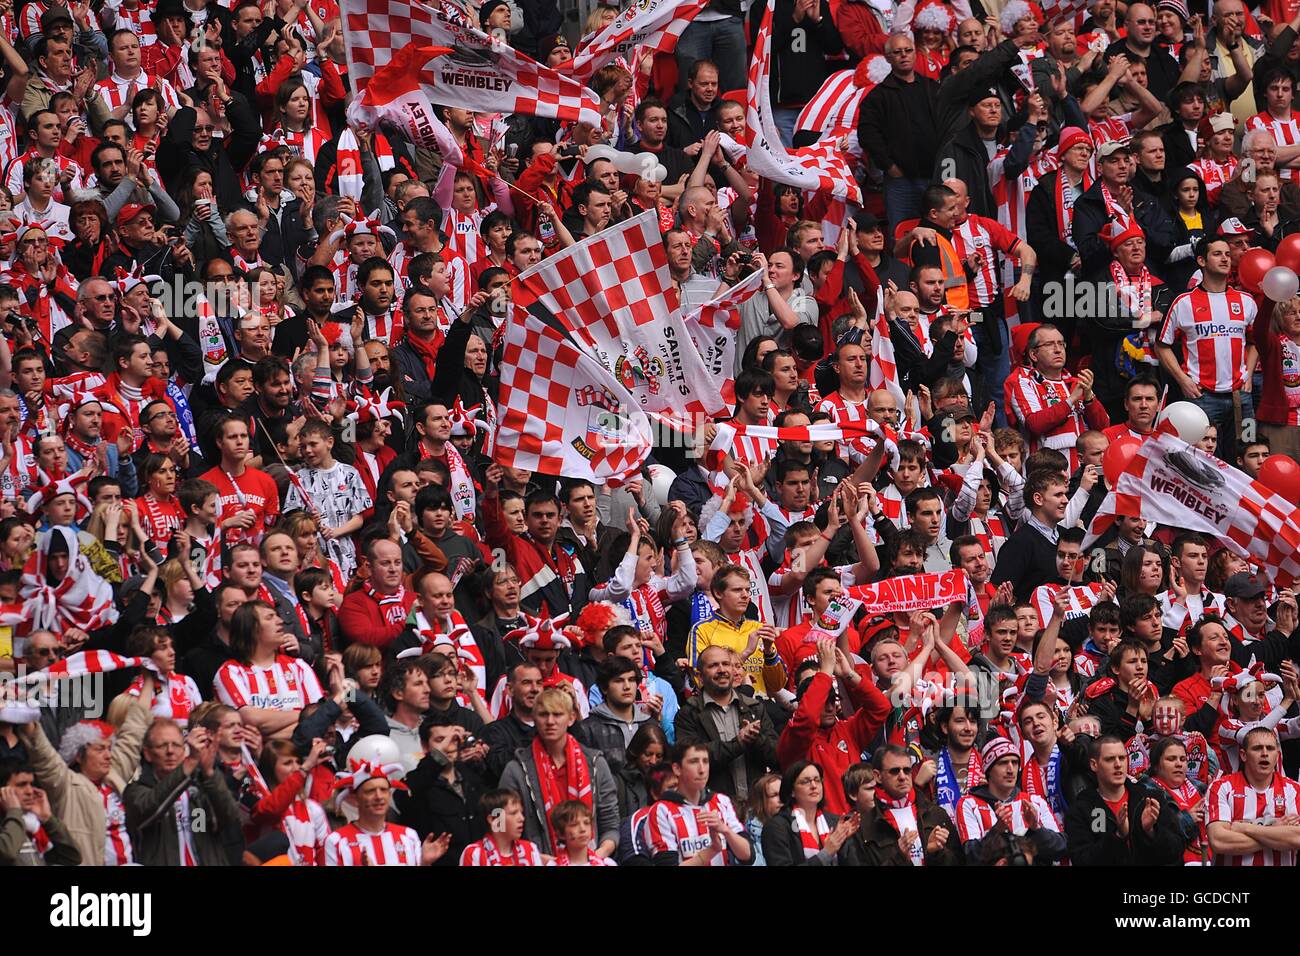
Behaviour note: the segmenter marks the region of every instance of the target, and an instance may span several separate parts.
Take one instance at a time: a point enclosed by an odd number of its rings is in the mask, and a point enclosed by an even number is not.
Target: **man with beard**
[[[311,265],[305,268],[298,285],[304,308],[295,311],[275,327],[272,350],[275,355],[291,359],[305,349],[310,338],[307,325],[308,320],[314,321],[319,328],[324,329],[327,322],[334,320],[331,310],[337,300],[334,274],[324,266]]]
[[[280,462],[270,434],[270,425],[274,422],[287,422],[297,416],[299,410],[293,399],[293,391],[289,368],[285,360],[278,356],[268,356],[255,363],[252,370],[254,394],[243,403],[239,410],[254,424],[254,466],[261,467]]]

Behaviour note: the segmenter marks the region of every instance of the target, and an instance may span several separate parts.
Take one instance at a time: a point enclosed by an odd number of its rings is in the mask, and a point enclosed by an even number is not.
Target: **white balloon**
[[[368,761],[374,764],[385,764],[403,762],[398,745],[389,736],[381,734],[373,734],[358,740],[348,752],[349,764],[362,761]]]
[[[661,183],[665,182],[668,177],[668,172],[665,166],[657,163],[649,176],[654,182]]]
[[[597,159],[607,159],[616,163],[616,157],[623,154],[606,144],[597,144],[588,147],[585,162],[589,164]]]
[[[674,472],[666,466],[657,463],[647,466],[651,479],[652,490],[661,508],[667,507],[669,489],[676,476]]]
[[[1300,279],[1292,269],[1282,266],[1275,266],[1266,273],[1261,283],[1262,290],[1269,299],[1275,302],[1285,301],[1295,296],[1300,287]]]
[[[639,174],[644,165],[644,154],[633,154],[625,152],[618,152],[614,158],[614,165],[619,172],[630,174]]]
[[[1210,424],[1206,414],[1199,406],[1187,401],[1180,401],[1168,405],[1160,416],[1159,423],[1168,423],[1179,438],[1189,444],[1194,444],[1204,438]]]

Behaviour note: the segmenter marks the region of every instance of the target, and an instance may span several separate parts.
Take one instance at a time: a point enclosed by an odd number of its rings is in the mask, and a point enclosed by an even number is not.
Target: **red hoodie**
[[[870,747],[892,709],[888,700],[874,684],[869,673],[849,692],[856,710],[851,718],[839,720],[830,728],[821,727],[821,717],[834,680],[829,674],[816,673],[800,700],[796,711],[783,731],[776,746],[778,759],[783,768],[803,758],[821,766],[825,791],[825,808],[832,813],[843,814],[851,809],[839,780],[851,764],[860,762],[862,753]]]

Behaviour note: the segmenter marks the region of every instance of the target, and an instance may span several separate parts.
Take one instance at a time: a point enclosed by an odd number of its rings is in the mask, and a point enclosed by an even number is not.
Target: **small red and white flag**
[[[846,157],[834,141],[825,141],[789,152],[782,144],[770,103],[770,72],[771,38],[773,13],[771,0],[767,0],[766,8],[754,41],[753,59],[749,70],[746,121],[749,137],[748,167],[760,176],[809,191],[829,190],[834,197],[861,205],[862,193]]]
[[[1066,614],[1066,620],[1087,615],[1098,602],[1103,586],[1100,582],[1081,586],[1071,586],[1067,588],[1070,604]],[[1065,586],[1057,584],[1046,584],[1035,589],[1031,598],[1031,603],[1038,615],[1041,627],[1045,628],[1052,617],[1054,609],[1054,596]]]
[[[734,403],[734,375],[736,334],[741,322],[740,307],[761,288],[765,273],[756,271],[744,280],[724,290],[712,299],[684,315],[683,320],[694,344],[723,401],[729,406]]]
[[[883,290],[877,293],[876,311],[871,330],[869,382],[873,390],[885,388],[895,399],[900,409],[904,406],[905,396],[899,380],[895,354],[883,301]]]
[[[696,15],[708,5],[709,0],[640,0],[626,8],[611,22],[581,47],[572,58],[559,65],[557,71],[587,83],[597,70],[621,57],[630,58],[634,50],[642,48],[652,53],[672,53],[680,36]]]
[[[337,188],[339,196],[353,199],[359,202],[362,196],[363,178],[359,144],[351,126],[346,126],[340,134],[337,146],[336,166],[337,170]]]

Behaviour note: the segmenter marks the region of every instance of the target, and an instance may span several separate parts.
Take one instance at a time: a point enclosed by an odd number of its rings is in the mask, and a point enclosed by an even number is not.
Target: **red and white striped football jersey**
[[[218,699],[223,703],[236,709],[247,706],[280,711],[298,711],[322,698],[323,692],[316,675],[303,660],[278,654],[273,665],[263,668],[246,665],[231,659],[221,666],[214,679],[214,688]]]
[[[391,823],[378,833],[362,831],[356,823],[346,825],[328,835],[324,845],[324,866],[421,866],[422,849],[420,837],[413,828]]]
[[[153,89],[158,91],[167,107],[171,109],[178,108],[181,104],[175,88],[167,80],[142,72],[138,77],[127,79],[113,73],[97,83],[94,87],[110,110],[131,105],[135,95],[144,89]]]
[[[997,822],[997,817],[993,806],[983,798],[969,794],[960,799],[956,808],[956,822],[959,836],[962,843],[985,836]],[[1052,809],[1044,798],[1036,794],[1027,794],[1022,791],[1009,802],[1011,809],[1011,829],[1014,834],[1023,836],[1027,831],[1024,813],[1025,803],[1032,803],[1038,815],[1039,823],[1043,828],[1060,832]]]
[[[1224,393],[1240,390],[1245,382],[1245,357],[1248,340],[1258,309],[1252,297],[1231,287],[1224,293],[1212,293],[1199,286],[1175,298],[1161,327],[1159,342],[1172,347],[1181,339],[1185,349],[1184,368],[1188,375],[1206,391]]]
[[[652,806],[646,825],[646,834],[651,854],[674,851],[682,861],[708,848],[711,839],[708,829],[698,822],[698,812],[710,809],[720,815],[726,828],[736,833],[743,833],[744,829],[736,814],[730,798],[723,794],[713,794],[705,804],[698,806],[666,800],[662,800]],[[726,866],[726,853],[717,853],[710,862],[710,866]]]
[[[967,286],[968,294],[972,308],[988,307],[997,301],[1000,291],[998,276],[998,252],[1008,255],[1013,254],[1021,242],[1016,235],[995,221],[978,215],[970,215],[953,233],[953,242],[959,256],[965,259],[977,252],[981,253],[982,259],[979,269],[968,279]]]
[[[1276,772],[1271,786],[1259,791],[1249,784],[1243,773],[1238,772],[1223,776],[1211,784],[1205,798],[1208,812],[1207,828],[1217,822],[1250,822],[1268,825],[1286,816],[1300,813],[1300,783]],[[1215,852],[1215,866],[1296,866],[1296,854],[1294,850],[1263,850],[1243,855],[1234,855]]]
[[[1240,158],[1230,154],[1227,160],[1221,163],[1208,156],[1201,158],[1190,164],[1189,168],[1200,176],[1204,184],[1207,201],[1213,206],[1217,207],[1223,186],[1235,175],[1240,164]]]
[[[1277,118],[1266,110],[1246,119],[1246,132],[1263,129],[1271,133],[1278,147],[1284,147],[1300,145],[1300,126],[1297,122],[1297,114],[1291,110],[1284,118]],[[1278,166],[1277,170],[1283,183],[1292,182],[1300,182],[1300,172],[1291,166]]]
[[[450,209],[444,211],[441,227],[449,245],[464,258],[471,268],[471,274],[476,265],[487,258],[487,248],[480,231],[484,218],[498,207],[493,202],[483,210],[476,209],[467,215]]]
[[[1011,413],[1019,424],[1021,432],[1026,435],[1031,452],[1046,447],[1059,451],[1069,459],[1072,471],[1078,467],[1077,438],[1089,428],[1082,405],[1074,407],[1060,423],[1044,434],[1032,434],[1025,425],[1031,415],[1067,402],[1076,379],[1068,374],[1059,379],[1048,379],[1033,369],[1026,368],[1008,378],[1005,390]]]
[[[142,48],[158,42],[152,18],[152,10],[153,4],[139,3],[135,9],[128,9],[124,4],[112,9],[109,15],[115,17],[113,29],[127,29],[135,33]]]

